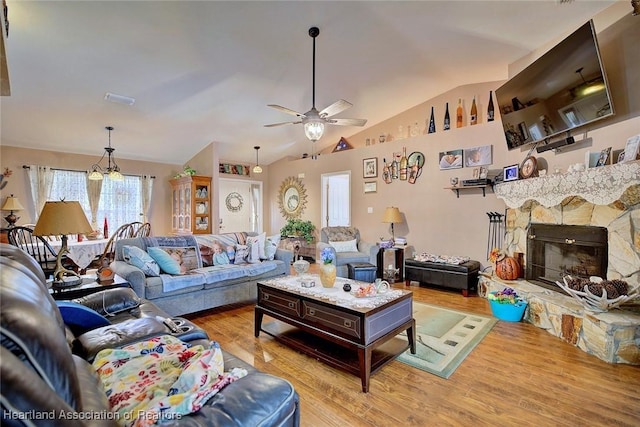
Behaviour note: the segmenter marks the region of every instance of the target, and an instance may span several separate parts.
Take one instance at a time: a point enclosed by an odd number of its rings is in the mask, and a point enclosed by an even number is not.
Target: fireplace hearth
[[[527,235],[527,245],[525,279],[541,287],[563,293],[565,292],[556,285],[555,281],[561,281],[566,274],[575,277],[588,278],[592,276],[607,278],[608,252],[608,233],[606,228],[594,226],[539,224],[531,223]]]

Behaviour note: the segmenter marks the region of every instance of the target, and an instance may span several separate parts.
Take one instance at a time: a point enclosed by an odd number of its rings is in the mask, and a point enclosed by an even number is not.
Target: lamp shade
[[[15,211],[23,210],[24,208],[21,204],[18,199],[11,194],[11,195],[7,197],[3,206],[2,205],[2,210],[6,210]]]
[[[382,221],[384,223],[401,223],[402,221],[402,217],[400,212],[398,208],[396,207],[387,207],[385,210]]]
[[[33,234],[39,236],[63,235],[76,234],[89,234],[93,231],[81,206],[78,201],[53,201],[46,202],[35,226]]]

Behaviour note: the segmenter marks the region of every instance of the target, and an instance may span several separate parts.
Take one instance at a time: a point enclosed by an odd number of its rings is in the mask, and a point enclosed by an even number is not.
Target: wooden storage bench
[[[480,267],[480,262],[471,260],[460,265],[431,262],[425,262],[409,259],[405,261],[405,283],[408,287],[411,281],[418,281],[421,285],[424,283],[454,289],[460,289],[465,297],[469,296],[469,293],[477,293],[478,274]]]

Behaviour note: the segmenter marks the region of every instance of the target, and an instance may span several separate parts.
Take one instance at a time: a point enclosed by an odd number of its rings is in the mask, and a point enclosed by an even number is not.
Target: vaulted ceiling
[[[10,32],[5,44],[12,95],[0,98],[1,144],[101,156],[108,137],[105,125],[113,126],[112,139],[116,157],[182,164],[211,142],[219,142],[221,159],[249,163],[255,161],[254,145],[261,145],[260,158],[262,164],[312,151],[300,124],[266,129],[265,124],[296,119],[266,105],[277,104],[304,113],[312,107],[312,40],[307,31],[312,25],[321,28],[316,43],[316,106],[319,110],[342,98],[354,104],[336,118],[366,118],[370,126],[458,86],[507,78],[509,63],[575,29],[615,1],[571,1],[549,0],[527,1],[300,1],[27,1],[7,0]],[[363,128],[329,126],[317,148],[332,146],[343,136],[347,138]],[[136,98],[133,107],[104,100],[106,92]]]

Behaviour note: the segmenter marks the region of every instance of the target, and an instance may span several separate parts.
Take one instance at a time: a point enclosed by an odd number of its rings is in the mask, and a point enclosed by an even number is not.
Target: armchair
[[[323,227],[320,232],[320,240],[316,246],[317,255],[316,259],[321,262],[320,254],[324,248],[329,248],[334,253],[335,263],[338,277],[348,277],[348,269],[347,264],[352,263],[369,263],[375,266],[377,265],[377,258],[378,248],[375,243],[368,243],[361,240],[359,231],[356,227],[335,226],[335,227]]]

